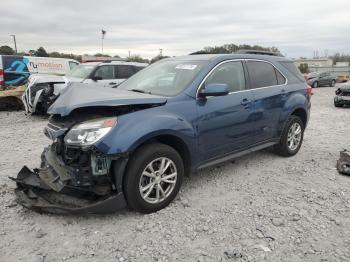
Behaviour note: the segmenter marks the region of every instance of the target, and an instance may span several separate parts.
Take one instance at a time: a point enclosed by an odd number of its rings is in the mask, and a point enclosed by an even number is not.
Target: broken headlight
[[[69,145],[78,146],[89,146],[95,143],[107,134],[117,123],[117,118],[116,117],[112,118],[101,118],[83,122],[72,127],[67,134],[64,139],[65,143]]]

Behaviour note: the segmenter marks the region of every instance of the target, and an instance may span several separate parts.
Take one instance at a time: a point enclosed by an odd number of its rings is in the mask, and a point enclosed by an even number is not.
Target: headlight
[[[116,117],[112,118],[101,118],[89,121],[83,122],[72,127],[67,134],[64,139],[65,143],[69,145],[82,146],[89,146],[95,143],[111,131],[111,130],[117,123],[117,118]]]

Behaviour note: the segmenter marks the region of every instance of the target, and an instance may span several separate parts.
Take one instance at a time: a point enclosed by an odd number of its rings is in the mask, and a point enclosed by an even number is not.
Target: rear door
[[[98,80],[97,83],[98,85],[107,86],[112,86],[116,84],[116,79],[115,66],[113,65],[102,65],[98,67],[94,73],[93,77],[98,77],[102,78],[102,80]]]
[[[229,94],[225,96],[211,97],[204,99],[197,99],[198,123],[198,143],[201,159],[204,162],[210,159],[213,159],[247,147],[253,143],[251,139],[251,133],[254,129],[255,124],[252,117],[253,112],[252,103],[252,91],[246,89],[246,81],[244,69],[242,61],[229,61],[223,63],[215,68],[210,74],[200,88],[204,88],[208,83],[214,83],[227,84],[230,90]]]
[[[118,85],[122,83],[124,81],[130,77],[137,72],[136,71],[134,67],[135,66],[129,65],[117,65],[116,68],[116,81],[113,81]]]
[[[266,141],[276,137],[277,133],[278,122],[285,102],[288,95],[286,88],[286,79],[279,70],[278,70],[270,63],[266,61],[256,60],[247,60],[246,63],[250,80],[250,85],[254,98],[254,124],[255,122],[254,142],[258,143]]]
[[[319,77],[319,85],[321,86],[328,85],[328,80],[327,73],[321,73]]]

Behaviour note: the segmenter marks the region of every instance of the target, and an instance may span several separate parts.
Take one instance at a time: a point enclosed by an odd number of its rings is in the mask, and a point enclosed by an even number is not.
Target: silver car
[[[92,83],[102,86],[109,87],[116,87],[128,78],[148,65],[147,63],[128,62],[120,61],[110,61],[106,62],[93,62],[81,64],[70,71],[66,76],[44,75],[34,75],[29,78],[26,89],[22,97],[26,112],[30,114],[35,113],[46,113],[48,108],[50,107],[62,91],[64,89],[72,83],[80,82],[88,85]]]

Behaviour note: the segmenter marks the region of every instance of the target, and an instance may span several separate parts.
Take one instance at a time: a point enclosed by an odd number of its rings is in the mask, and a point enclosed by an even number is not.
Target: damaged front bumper
[[[31,170],[25,166],[20,171],[16,178],[10,178],[17,183],[17,188],[15,189],[16,199],[18,203],[25,207],[38,212],[54,213],[59,214],[101,214],[112,213],[127,206],[122,189],[120,176],[112,177],[109,184],[107,178],[102,176],[95,181],[90,167],[85,167],[77,168],[65,165],[62,159],[54,151],[53,146],[50,146],[44,150],[42,157],[42,164],[40,169]],[[127,159],[121,159],[115,162],[113,166],[114,173],[121,173],[125,167]],[[99,183],[97,181],[104,181]]]

